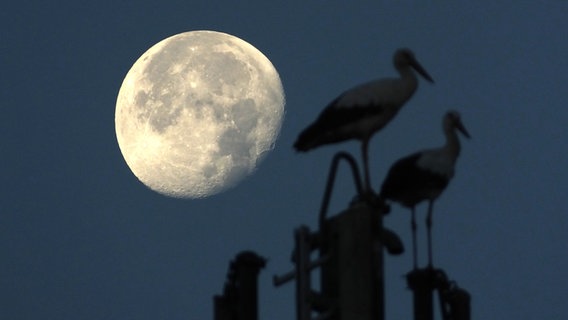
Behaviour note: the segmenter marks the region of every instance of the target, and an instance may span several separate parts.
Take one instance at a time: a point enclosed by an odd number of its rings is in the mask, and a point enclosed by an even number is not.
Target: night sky
[[[391,55],[399,47],[410,47],[437,83],[421,82],[418,91],[396,118],[371,141],[372,184],[377,189],[393,161],[414,151],[443,144],[441,118],[447,109],[458,109],[473,139],[464,140],[455,178],[434,207],[434,263],[471,293],[474,319],[565,319],[568,313],[565,297],[568,287],[568,216],[564,205],[568,184],[566,84],[568,80],[568,1],[493,1],[427,4],[408,1],[205,1],[78,2],[10,1],[0,11],[0,106],[2,113],[0,120],[0,319],[213,319],[212,296],[221,292],[230,260],[241,250],[253,250],[269,260],[260,275],[260,317],[264,320],[286,320],[295,318],[293,283],[274,289],[271,277],[289,271],[294,229],[303,224],[314,230],[331,159],[336,151],[349,151],[359,159],[359,143],[347,142],[298,155],[291,147],[297,136],[335,96],[354,85],[380,77],[395,76]],[[279,72],[286,95],[286,116],[275,148],[252,175],[228,191],[202,200],[177,200],[153,192],[137,180],[124,161],[116,141],[114,119],[116,98],[124,76],[142,53],[162,39],[181,32],[207,29],[233,34],[255,46],[270,59]],[[411,319],[412,299],[403,277],[411,268],[410,252],[398,257],[386,256],[386,313],[388,319]],[[345,209],[356,192],[346,166],[341,166],[330,210],[333,214]],[[409,210],[394,205],[384,224],[397,232],[410,250]],[[424,221],[426,205],[418,207],[420,263],[425,263]]]

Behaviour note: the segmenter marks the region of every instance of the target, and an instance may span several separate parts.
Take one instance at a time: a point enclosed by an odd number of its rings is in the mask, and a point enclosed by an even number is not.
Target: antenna
[[[295,230],[295,246],[293,256],[294,270],[281,276],[275,276],[273,280],[275,286],[280,286],[295,278],[296,282],[296,304],[298,320],[348,320],[375,320],[384,319],[384,294],[383,249],[386,246],[388,252],[399,254],[403,251],[402,244],[394,232],[383,230],[382,219],[386,207],[382,205],[372,196],[363,194],[359,172],[356,162],[352,156],[345,152],[339,152],[333,157],[318,219],[319,230],[312,232],[304,225]],[[326,216],[339,164],[343,159],[350,166],[357,194],[356,200],[346,210],[332,217]],[[312,288],[311,273],[316,267],[320,269],[320,289],[316,290]],[[320,254],[313,261],[311,253],[317,250]]]
[[[251,251],[243,251],[235,256],[235,258],[230,264],[226,281],[224,287],[223,294],[214,296],[214,320],[258,320],[258,289],[257,280],[259,272],[266,265],[266,259]]]
[[[403,254],[404,247],[397,234],[383,226],[383,217],[391,209],[371,191],[363,191],[357,163],[351,155],[345,152],[339,152],[333,157],[318,218],[318,230],[311,231],[309,227],[302,225],[294,230],[294,247],[292,255],[293,270],[273,277],[273,283],[277,288],[295,279],[296,313],[298,320],[385,320],[384,287],[384,248],[391,255]],[[434,320],[434,291],[437,291],[442,320],[470,320],[470,294],[448,278],[443,270],[429,266],[423,269],[414,269],[406,275],[408,287],[413,291],[414,320]],[[265,260],[253,252],[246,251],[241,253],[231,262],[223,295],[214,297],[215,307],[215,320],[257,320],[257,274],[265,266]],[[337,171],[342,160],[350,166],[357,195],[347,209],[331,217],[327,215]],[[317,269],[320,273],[320,288],[312,288],[312,272]]]

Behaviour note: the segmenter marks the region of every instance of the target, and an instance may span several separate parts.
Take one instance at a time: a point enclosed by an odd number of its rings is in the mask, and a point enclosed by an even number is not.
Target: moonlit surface
[[[371,142],[373,186],[379,185],[393,161],[410,152],[444,143],[438,121],[448,107],[460,110],[474,138],[464,147],[453,183],[436,204],[433,229],[434,261],[472,295],[472,319],[565,319],[568,311],[564,298],[568,282],[566,191],[568,187],[567,109],[568,43],[560,30],[568,30],[568,1],[499,2],[438,1],[424,6],[410,1],[368,1],[356,6],[346,1],[269,1],[171,1],[107,2],[58,1],[57,11],[49,1],[12,1],[3,11],[2,118],[2,197],[0,213],[2,272],[0,319],[66,319],[99,320],[213,319],[212,295],[222,293],[229,264],[238,251],[249,248],[270,259],[259,275],[259,320],[295,320],[295,284],[274,288],[271,275],[292,270],[293,229],[303,224],[315,228],[332,155],[339,150],[360,155],[359,145],[350,142],[298,156],[290,147],[305,124],[319,114],[332,95],[364,80],[395,75],[391,62],[392,49],[402,45],[414,49],[437,81],[435,86],[422,87],[392,123]],[[158,41],[179,32],[206,28],[225,31],[243,38],[261,50],[277,68],[286,91],[286,115],[276,145],[254,173],[231,190],[196,201],[174,201],[143,186],[128,169],[116,141],[114,118],[117,94],[126,73],[140,55]],[[386,319],[412,319],[412,295],[403,276],[411,267],[412,254],[408,251],[400,257],[385,256]],[[352,197],[354,188],[347,164],[340,163],[329,214],[345,209]],[[411,237],[409,212],[394,205],[384,224],[399,234],[408,249]],[[425,242],[425,206],[417,209],[420,239]]]
[[[117,140],[126,162],[138,179],[150,188],[165,195],[182,198],[202,198],[220,192],[236,184],[253,171],[266,153],[272,149],[281,127],[284,111],[284,94],[278,73],[268,59],[253,46],[238,38],[224,33],[209,31],[192,31],[170,37],[154,45],[139,58],[125,77],[117,99],[115,121]]]

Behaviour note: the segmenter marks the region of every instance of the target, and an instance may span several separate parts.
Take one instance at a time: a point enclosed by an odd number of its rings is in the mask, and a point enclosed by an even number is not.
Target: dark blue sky
[[[279,320],[294,318],[293,285],[277,289],[271,286],[271,275],[288,271],[293,229],[302,224],[314,227],[332,154],[343,149],[359,155],[359,145],[353,141],[297,155],[291,147],[298,133],[340,92],[363,81],[395,74],[390,58],[397,47],[409,46],[437,83],[433,86],[423,81],[417,93],[394,121],[371,141],[372,180],[376,189],[394,160],[416,150],[443,143],[440,121],[446,109],[458,109],[473,139],[464,143],[455,179],[437,203],[434,216],[434,261],[473,295],[473,316],[480,319],[563,319],[568,313],[564,297],[568,286],[568,219],[564,204],[568,182],[566,85],[568,81],[567,3],[563,1],[486,1],[469,4],[439,3],[435,5],[404,1],[249,1],[243,4],[232,1],[76,2],[9,1],[0,12],[0,91],[0,162],[0,319],[212,319],[211,296],[221,292],[229,261],[239,250],[252,249],[270,260],[261,274],[260,318]],[[115,139],[114,116],[116,98],[121,82],[134,61],[153,44],[176,33],[203,29],[222,31],[242,38],[263,52],[278,69],[287,97],[287,114],[276,147],[254,174],[233,189],[203,200],[177,200],[157,194],[140,183],[125,164]],[[387,315],[390,319],[411,318],[411,296],[402,277],[411,267],[410,253],[400,257],[386,257]],[[355,191],[343,166],[330,211],[343,211]],[[408,211],[396,206],[384,224],[397,231],[408,246],[410,239]],[[425,206],[421,207],[418,221],[423,222]]]

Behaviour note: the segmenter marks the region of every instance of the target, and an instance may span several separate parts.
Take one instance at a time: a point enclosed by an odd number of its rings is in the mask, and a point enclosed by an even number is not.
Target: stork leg
[[[370,181],[369,165],[368,160],[368,149],[369,139],[364,139],[362,142],[362,156],[363,160],[364,180],[364,192],[367,193],[371,194],[372,192]]]
[[[413,265],[414,269],[417,269],[417,243],[416,238],[417,226],[415,216],[415,210],[414,205],[411,209],[411,224],[412,236],[413,256]]]
[[[429,201],[427,217],[426,218],[427,233],[428,251],[428,267],[432,267],[433,266],[432,261],[432,239],[431,235],[432,221],[432,217],[433,205],[434,201]]]

